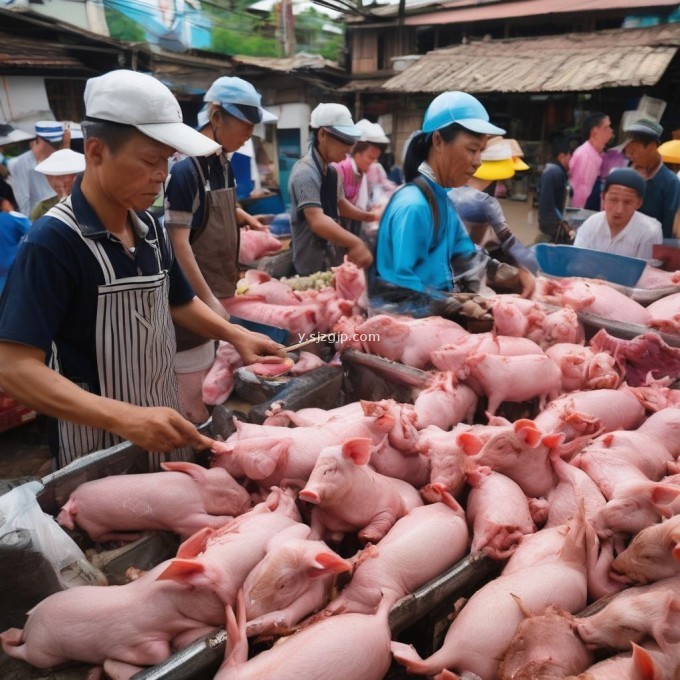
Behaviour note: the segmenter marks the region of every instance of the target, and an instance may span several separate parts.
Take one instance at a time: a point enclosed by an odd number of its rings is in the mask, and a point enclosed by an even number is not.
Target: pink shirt
[[[569,180],[573,190],[573,196],[571,202],[571,206],[579,208],[584,208],[587,200],[591,193],[597,179],[599,178],[602,164],[602,154],[587,140],[575,150],[571,158],[569,165]]]

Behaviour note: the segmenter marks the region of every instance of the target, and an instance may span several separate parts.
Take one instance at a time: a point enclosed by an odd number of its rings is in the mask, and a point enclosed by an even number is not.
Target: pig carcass
[[[250,294],[264,297],[265,301],[270,304],[287,305],[296,305],[300,304],[300,300],[293,289],[282,281],[276,279],[272,279],[270,275],[263,271],[250,269],[245,272],[244,278],[245,286],[239,283],[239,288],[245,288],[244,292]]]
[[[185,539],[203,527],[220,527],[247,510],[251,505],[250,494],[224,470],[217,468],[208,470],[190,462],[166,462],[160,464],[165,472],[111,476],[83,483],[73,491],[57,517],[59,524],[73,530],[76,525],[85,531],[94,541],[131,540],[138,538],[141,531],[163,530],[173,531]]]
[[[382,680],[390,667],[390,630],[387,618],[392,601],[385,597],[374,615],[356,614],[342,614],[322,620],[281,641],[272,648],[256,655],[248,661],[248,647],[246,633],[246,619],[242,595],[238,599],[235,615],[231,607],[227,608],[227,643],[225,660],[213,680],[260,680],[264,678],[275,678],[279,680],[301,680],[305,678],[323,678],[327,680]]]
[[[389,592],[397,599],[404,597],[440,574],[463,558],[468,549],[468,530],[463,510],[457,503],[455,509],[442,503],[433,504],[415,508],[396,522],[386,535],[377,545],[365,548],[356,566],[349,584],[326,608],[326,612],[350,612],[369,613],[374,612],[384,593]]]
[[[267,303],[265,297],[260,295],[239,295],[231,298],[226,298],[221,300],[224,307],[232,315],[250,321],[286,329],[296,337],[309,335],[317,330],[317,325],[318,308],[313,304],[281,305]]]
[[[278,252],[282,248],[282,244],[277,238],[273,236],[269,230],[256,230],[241,228],[240,233],[239,262],[247,264],[251,263],[265,256]]]
[[[466,511],[468,521],[473,530],[472,553],[483,550],[491,559],[503,559],[511,555],[522,536],[536,531],[536,527],[532,519],[526,496],[519,486],[506,476],[493,472],[490,468],[480,467],[467,475],[471,489],[468,499]]]
[[[234,386],[234,371],[243,365],[243,361],[233,345],[220,340],[213,365],[203,382],[202,393],[204,403],[210,405],[216,405],[224,403],[232,393]]]
[[[664,297],[649,305],[647,309],[650,317],[648,323],[651,328],[658,328],[661,332],[676,334],[680,333],[680,293],[674,293],[674,294]]]
[[[507,649],[524,617],[516,598],[521,600],[524,611],[539,614],[552,605],[571,613],[581,610],[586,604],[585,526],[582,518],[572,521],[564,546],[559,554],[549,556],[527,569],[521,569],[511,574],[503,575],[476,591],[453,622],[447,633],[442,647],[426,659],[421,659],[413,647],[399,642],[393,642],[391,646],[394,657],[412,673],[432,676],[446,668],[475,673],[483,680],[496,680],[500,660]]]
[[[100,666],[111,661],[118,661],[137,666],[155,665],[162,662],[171,654],[172,648],[179,648],[224,623],[224,604],[207,588],[192,589],[173,582],[160,582],[155,579],[170,563],[165,561],[133,582],[118,586],[78,586],[48,596],[31,610],[24,630],[12,628],[0,634],[3,650],[8,656],[25,661],[39,668],[48,668],[68,662],[78,661]]]
[[[246,577],[243,588],[246,611],[248,636],[286,631],[307,615],[323,607],[326,603],[336,574],[352,570],[352,564],[335,553],[324,542],[308,540],[311,529],[304,524],[296,524],[273,537],[267,546],[267,554]],[[376,611],[374,606],[369,613]]]
[[[418,392],[414,402],[415,426],[418,430],[422,430],[433,424],[443,430],[449,430],[460,422],[472,423],[478,400],[477,394],[468,385],[458,384],[452,373],[437,373],[428,387]]]
[[[561,387],[563,392],[570,392],[579,390],[616,389],[621,381],[621,377],[615,366],[616,362],[613,356],[606,352],[593,352],[590,348],[572,343],[558,343],[546,349],[545,353],[552,359],[560,370],[562,375]]]
[[[652,318],[648,310],[635,301],[606,284],[586,279],[566,279],[560,280],[537,277],[533,299],[563,307],[570,306],[575,312],[588,312],[606,318],[630,323],[644,325]]]
[[[339,298],[352,301],[358,310],[364,310],[368,308],[366,278],[365,271],[354,264],[345,256],[343,263],[341,265],[331,268],[334,275],[334,286]]]
[[[547,356],[534,354],[507,357],[487,354],[476,354],[468,357],[465,363],[470,372],[470,376],[475,379],[488,399],[488,413],[493,416],[503,401],[520,402],[538,397],[540,410],[544,408],[546,401],[557,397],[560,391],[561,379],[561,372]]]
[[[367,467],[371,454],[371,440],[357,438],[347,440],[343,445],[325,448],[321,453],[306,485],[298,494],[300,499],[314,504],[311,521],[313,539],[323,539],[329,532],[334,539],[341,533],[357,531],[360,539],[367,542],[376,542],[383,538],[396,521],[414,508],[423,504],[418,492],[408,483],[379,474]]]

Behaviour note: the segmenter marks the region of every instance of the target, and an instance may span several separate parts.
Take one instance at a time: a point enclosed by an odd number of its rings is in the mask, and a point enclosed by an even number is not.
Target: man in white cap
[[[257,123],[275,121],[277,117],[261,108],[261,96],[249,82],[237,77],[220,77],[210,87],[204,97],[206,108],[199,113],[199,130],[208,139],[221,145],[217,152],[207,157],[188,157],[173,165],[165,193],[165,225],[170,235],[177,258],[198,297],[215,312],[227,320],[228,315],[220,300],[234,295],[239,277],[239,261],[240,225],[261,230],[264,225],[237,206],[234,174],[228,156],[250,139]],[[177,327],[177,355],[175,360],[182,413],[195,423],[207,420],[208,413],[202,399],[202,383],[213,363],[215,355],[215,344],[202,336]]]
[[[373,260],[370,250],[359,237],[343,228],[338,222],[338,175],[331,163],[342,161],[355,143],[361,136],[361,131],[354,123],[347,107],[333,103],[321,103],[312,111],[310,125],[310,151],[294,165],[289,178],[289,192],[291,199],[291,229],[294,267],[298,274],[307,275],[340,263],[345,252],[353,263],[362,268],[368,268]]]
[[[28,216],[35,205],[40,201],[50,197],[54,193],[43,174],[35,172],[36,165],[45,160],[61,147],[64,140],[65,133],[63,123],[56,121],[37,121],[35,125],[35,137],[28,150],[9,162],[8,166],[12,184],[20,212]]]
[[[220,145],[183,123],[180,105],[167,87],[149,75],[120,69],[89,80],[85,86],[85,173],[75,182],[71,196],[37,220],[21,244],[0,305],[0,387],[22,403],[58,419],[58,436],[53,447],[60,466],[88,453],[128,439],[150,453],[150,467],[157,470],[164,452],[180,459],[191,456],[190,446],[205,448],[213,443],[180,415],[174,367],[175,343],[172,321],[206,336],[231,342],[247,364],[257,360],[258,354],[279,352],[280,346],[264,336],[233,326],[206,306],[195,294],[174,257],[167,234],[145,210],[153,203],[166,178],[168,157],[177,149],[190,156],[210,155]]]
[[[71,194],[72,188],[77,176],[85,170],[85,158],[83,154],[67,149],[60,149],[36,166],[35,171],[44,175],[53,191],[54,195],[37,203],[31,212],[30,218],[33,222],[45,214],[56,204]]]

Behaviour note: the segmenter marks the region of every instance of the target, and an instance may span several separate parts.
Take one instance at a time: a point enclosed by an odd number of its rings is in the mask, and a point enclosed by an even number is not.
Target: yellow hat
[[[530,166],[523,161],[521,157],[517,156],[512,157],[513,166],[515,171],[522,171],[530,169]]]
[[[478,179],[489,181],[508,179],[514,176],[515,172],[512,157],[512,151],[510,145],[505,143],[497,143],[485,149],[481,155],[482,163],[473,176]]]
[[[671,163],[680,164],[680,139],[674,139],[661,144],[658,149],[663,161],[667,163]]]

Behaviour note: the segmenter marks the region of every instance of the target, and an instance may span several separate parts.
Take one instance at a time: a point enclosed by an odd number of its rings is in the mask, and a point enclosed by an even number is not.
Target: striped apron
[[[62,221],[78,235],[97,261],[104,275],[104,284],[98,287],[96,327],[96,349],[100,390],[102,396],[140,406],[162,406],[180,410],[174,366],[175,340],[168,301],[169,279],[167,270],[163,268],[160,246],[157,240],[147,240],[154,248],[159,274],[142,275],[117,279],[113,267],[103,246],[97,241],[84,236],[76,221],[70,197],[49,211],[49,215]],[[58,420],[59,448],[59,468],[91,452],[111,447],[123,440],[118,435],[99,429],[62,420]],[[167,455],[149,451],[149,467],[151,471],[160,469],[160,463],[165,460],[193,460],[193,451],[187,446]],[[51,367],[59,373],[59,357],[56,347],[53,343]],[[84,389],[90,392],[90,386],[78,383]]]

